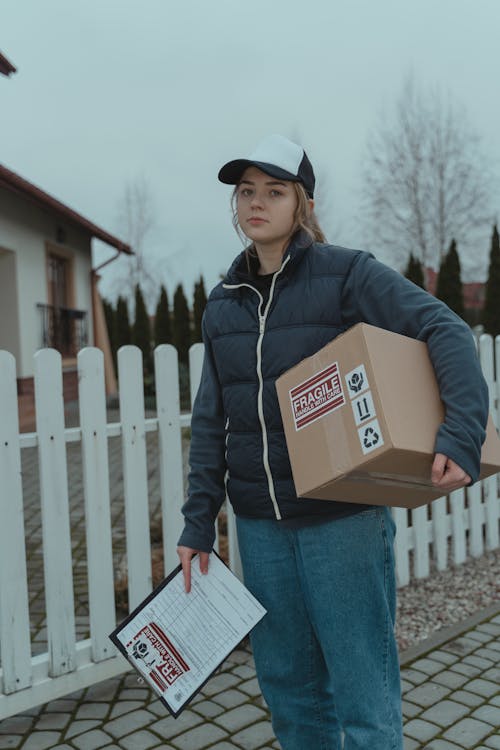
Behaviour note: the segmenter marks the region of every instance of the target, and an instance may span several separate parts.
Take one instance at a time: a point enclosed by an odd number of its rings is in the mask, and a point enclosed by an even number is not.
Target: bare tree
[[[128,299],[129,303],[133,303],[135,291],[138,284],[142,290],[146,300],[156,299],[159,286],[157,275],[154,271],[152,260],[148,253],[148,238],[155,224],[152,194],[148,182],[143,178],[137,178],[127,184],[120,199],[118,209],[118,219],[121,232],[125,237],[127,242],[132,248],[134,255],[120,258],[121,263],[114,284],[117,292]]]
[[[366,227],[373,239],[392,251],[394,263],[404,266],[411,251],[426,266],[437,266],[454,237],[462,248],[470,247],[478,230],[491,222],[491,213],[488,209],[491,179],[479,138],[469,126],[463,110],[447,96],[443,96],[439,91],[424,91],[417,87],[410,75],[404,82],[401,93],[389,118],[381,117],[376,129],[369,137],[363,171],[363,214]]]
[[[341,230],[341,225],[337,211],[332,189],[330,177],[328,170],[318,165],[314,168],[316,180],[314,195],[314,211],[320,225],[327,239],[334,242]],[[296,124],[291,130],[288,137],[297,144],[304,144],[305,140],[299,127]],[[308,146],[303,146],[308,154],[309,156]]]
[[[334,198],[329,174],[326,169],[320,167],[316,172],[315,202],[314,209],[316,215],[319,223],[325,234],[328,241],[335,243],[338,241],[338,237],[342,230],[342,226],[336,208],[336,202]]]

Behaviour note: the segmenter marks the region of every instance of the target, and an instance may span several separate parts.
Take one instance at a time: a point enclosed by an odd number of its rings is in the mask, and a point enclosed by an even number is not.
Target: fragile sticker
[[[350,398],[354,398],[369,388],[368,378],[367,377],[365,368],[363,364],[361,364],[345,375],[345,378]]]
[[[356,425],[357,426],[367,422],[376,417],[376,414],[371,391],[368,391],[350,402],[351,404]]]
[[[183,674],[191,669],[163,631],[157,624],[151,622],[142,628],[127,645],[127,648],[133,647],[131,655],[143,673],[164,692]]]
[[[345,401],[338,364],[335,362],[289,391],[293,417],[296,431],[300,429],[344,405]]]
[[[358,434],[363,454],[367,454],[379,448],[384,445],[381,429],[377,419],[375,419],[370,422],[361,426],[358,430]]]

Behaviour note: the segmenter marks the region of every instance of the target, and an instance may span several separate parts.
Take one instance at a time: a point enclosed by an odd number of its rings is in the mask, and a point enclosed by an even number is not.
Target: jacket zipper
[[[224,476],[224,480],[225,496],[228,497],[227,487],[229,476],[229,471],[227,467],[227,454],[229,435],[229,418],[227,418],[225,426],[225,452],[226,470]]]
[[[259,335],[256,348],[257,360],[257,373],[259,385],[257,402],[259,419],[261,426],[263,442],[263,463],[268,483],[269,491],[275,514],[276,520],[281,520],[282,516],[277,502],[272,474],[269,462],[267,431],[263,410],[263,387],[262,364],[262,343],[265,331],[266,320],[272,303],[276,280],[285,267],[291,256],[286,257],[278,271],[274,274],[270,289],[269,296],[266,306],[262,313],[263,298],[258,289],[248,283],[234,284],[236,285],[222,284],[225,289],[234,289],[242,287],[247,287],[256,292],[260,300],[258,308],[259,330]]]

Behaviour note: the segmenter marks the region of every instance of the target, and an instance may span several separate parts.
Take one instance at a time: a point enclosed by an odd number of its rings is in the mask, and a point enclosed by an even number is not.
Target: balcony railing
[[[80,310],[43,304],[39,303],[37,307],[40,313],[41,323],[41,348],[51,347],[56,349],[65,357],[74,357],[80,349],[86,346],[88,342],[87,312]]]

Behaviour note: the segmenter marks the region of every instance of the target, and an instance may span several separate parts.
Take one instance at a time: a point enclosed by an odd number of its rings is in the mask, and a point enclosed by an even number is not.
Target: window
[[[49,286],[48,293],[48,300],[50,305],[57,308],[65,308],[69,306],[68,291],[69,259],[53,254],[49,254],[47,259],[48,269],[48,282]]]
[[[73,278],[73,262],[71,253],[63,249],[47,247],[47,264],[48,304],[37,304],[40,313],[41,327],[41,346],[54,348],[58,350],[64,358],[71,358],[75,357],[79,349],[87,345],[87,312],[75,309]]]

